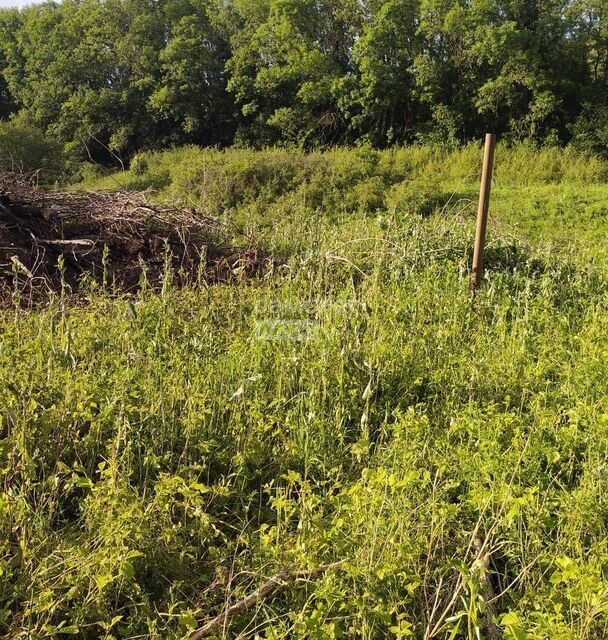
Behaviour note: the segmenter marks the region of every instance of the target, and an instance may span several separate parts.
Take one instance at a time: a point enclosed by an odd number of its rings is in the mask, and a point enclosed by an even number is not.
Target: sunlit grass
[[[286,588],[226,624],[221,637],[302,638],[485,638],[494,623],[508,639],[597,639],[606,635],[608,389],[606,379],[608,284],[599,254],[592,268],[572,247],[589,246],[603,233],[603,185],[587,186],[584,180],[525,186],[496,177],[484,286],[473,303],[467,286],[475,204],[475,179],[458,183],[456,175],[439,185],[443,200],[424,218],[417,213],[415,191],[401,190],[393,207],[384,206],[385,188],[347,161],[385,165],[389,156],[336,151],[330,160],[351,177],[322,189],[322,175],[311,175],[292,189],[264,177],[265,157],[241,152],[262,178],[236,172],[236,183],[251,190],[246,198],[230,184],[231,206],[212,210],[234,226],[235,241],[247,237],[271,250],[282,262],[258,279],[237,285],[182,290],[168,286],[161,295],[146,289],[133,300],[92,291],[86,304],[57,299],[37,311],[5,310],[0,319],[0,397],[2,437],[0,624],[6,637],[180,638],[283,568],[303,570],[344,559],[343,570]],[[158,196],[202,200],[204,194],[170,180]],[[416,178],[427,198],[433,198],[427,173]],[[195,150],[180,150],[196,175]],[[569,156],[546,151],[565,170]],[[460,153],[473,168],[477,154],[469,149]],[[148,167],[138,178],[143,185],[153,171]],[[325,162],[321,154],[298,162]]]

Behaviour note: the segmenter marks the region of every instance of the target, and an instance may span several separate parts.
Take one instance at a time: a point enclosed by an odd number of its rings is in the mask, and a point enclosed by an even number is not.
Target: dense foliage
[[[449,639],[596,640],[608,635],[608,387],[606,376],[608,320],[608,207],[605,162],[567,150],[535,151],[527,145],[498,151],[485,283],[473,305],[467,285],[480,149],[471,147],[452,153],[426,146],[379,152],[366,148],[312,154],[186,149],[139,155],[132,171],[88,182],[94,186],[154,186],[162,197],[180,199],[220,215],[234,230],[233,242],[262,244],[283,261],[258,280],[235,285],[177,289],[168,273],[159,295],[146,288],[135,298],[117,297],[105,289],[91,288],[86,304],[59,297],[37,310],[8,309],[0,313],[0,632],[9,638],[117,638],[186,639],[190,630],[250,593],[281,569],[301,571],[341,559],[342,568],[289,586],[222,625],[216,637],[319,640]]]
[[[605,152],[608,141],[608,6],[605,0],[555,0],[543,3],[532,0],[268,0],[64,0],[18,10],[0,10],[0,119],[18,112],[65,149],[70,157],[118,163],[135,151],[182,143],[213,145],[234,142],[259,146],[281,143],[311,146],[364,140],[381,147],[397,142],[436,141],[449,144],[477,138],[489,128],[511,140],[530,139],[576,143]]]

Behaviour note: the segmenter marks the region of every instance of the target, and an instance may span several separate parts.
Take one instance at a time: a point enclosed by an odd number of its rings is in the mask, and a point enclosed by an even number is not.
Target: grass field
[[[316,153],[181,150],[137,156],[129,172],[101,177],[89,170],[81,186],[92,188],[154,188],[156,197],[197,207],[229,224],[235,246],[256,246],[271,252],[277,260],[261,277],[236,284],[193,288],[172,287],[170,272],[160,293],[145,289],[133,299],[92,288],[87,302],[74,305],[59,296],[35,311],[9,309],[0,315],[0,457],[0,631],[6,638],[184,638],[281,571],[312,573],[271,593],[217,626],[215,638],[404,639],[600,640],[608,635],[608,252],[608,163],[566,150],[498,147],[491,205],[485,283],[473,304],[467,287],[481,152],[473,146],[451,153],[423,146],[378,153],[367,148]],[[335,561],[343,564],[322,572],[314,569]]]

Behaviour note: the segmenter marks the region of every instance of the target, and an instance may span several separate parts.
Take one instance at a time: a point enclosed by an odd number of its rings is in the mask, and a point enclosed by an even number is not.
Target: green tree
[[[111,152],[115,155],[135,149],[143,143],[152,126],[146,103],[148,94],[153,88],[158,65],[158,54],[163,36],[163,24],[157,18],[153,3],[146,0],[85,0],[80,2],[68,0],[58,5],[50,3],[26,9],[22,14],[22,25],[11,41],[4,47],[8,67],[6,75],[10,89],[23,110],[51,136],[64,142],[68,150],[77,151],[94,159],[107,159]]]
[[[419,108],[419,103],[414,90],[414,77],[411,66],[423,47],[423,40],[418,30],[419,8],[418,0],[389,0],[385,2],[375,2],[366,7],[364,24],[360,35],[353,48],[354,75],[344,77],[341,83],[342,93],[340,103],[345,118],[350,122],[350,126],[361,135],[367,135],[377,146],[390,142],[411,139]]]
[[[190,141],[205,144],[228,143],[232,140],[234,123],[233,104],[227,92],[224,68],[229,55],[228,44],[211,25],[208,16],[208,3],[200,0],[167,4],[165,14],[170,35],[166,44],[159,54],[161,76],[150,99],[151,106],[157,112],[163,126],[165,139],[172,142]]]
[[[479,137],[490,128],[506,139],[560,142],[594,140],[593,148],[605,149],[608,88],[608,0],[392,0],[63,0],[16,11],[0,11],[0,119],[18,110],[50,139],[61,142],[72,156],[106,162],[120,161],[140,149],[192,142],[204,145],[236,142],[259,146],[280,143],[312,146],[364,140],[378,146],[418,139],[452,145]]]
[[[192,2],[143,0],[67,0],[58,5],[51,3],[28,8],[18,15],[19,23],[9,29],[1,47],[5,61],[5,76],[8,87],[23,111],[52,138],[63,142],[68,152],[90,160],[115,162],[139,149],[168,143],[225,141],[226,137],[216,135],[231,113],[225,97],[223,70],[226,53],[209,27],[203,2]]]
[[[16,108],[15,102],[9,88],[9,84],[7,80],[8,63],[4,48],[0,45],[0,120],[6,119]],[[19,28],[20,22],[19,12],[16,9],[0,11],[0,42],[10,41]]]
[[[229,87],[245,117],[245,125],[241,132],[243,138],[254,142],[269,143],[281,141],[304,144],[319,140],[325,142],[336,140],[344,129],[334,87],[349,69],[356,31],[357,17],[357,3],[344,4],[337,0],[266,0],[253,9],[251,0],[237,0],[234,5],[235,17],[229,21],[233,30],[231,39],[233,50],[227,67],[230,73]]]

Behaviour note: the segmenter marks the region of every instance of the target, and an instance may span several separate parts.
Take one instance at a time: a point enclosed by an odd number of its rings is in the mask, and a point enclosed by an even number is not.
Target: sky
[[[0,0],[0,8],[13,7],[21,7],[27,4],[32,4],[40,2],[42,0]]]

